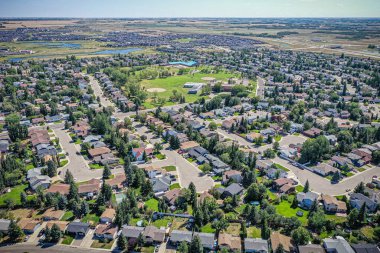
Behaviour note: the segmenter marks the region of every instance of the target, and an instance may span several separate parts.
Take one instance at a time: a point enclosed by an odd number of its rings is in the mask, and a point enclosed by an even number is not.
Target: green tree
[[[121,234],[118,239],[117,244],[117,245],[120,250],[123,250],[127,248],[127,241],[125,237]]]
[[[15,221],[11,220],[8,231],[8,233],[10,241],[15,242],[21,237],[24,235],[23,231],[21,229],[17,224]]]
[[[103,175],[103,180],[109,179],[112,174],[110,169],[108,165],[107,164],[104,166]]]
[[[50,232],[51,240],[51,242],[56,243],[59,241],[62,235],[62,233],[60,229],[57,224],[53,224],[53,225]]]
[[[269,239],[270,235],[270,230],[268,224],[267,218],[264,216],[262,219],[261,233],[261,237],[266,240]]]
[[[294,242],[298,245],[305,245],[311,240],[311,236],[309,231],[303,227],[300,227],[294,230],[293,230],[292,234],[292,238]]]
[[[186,241],[182,241],[178,247],[178,252],[183,253],[189,253],[189,249],[188,244]]]
[[[303,192],[306,193],[310,191],[309,181],[307,180],[304,187]]]
[[[203,253],[203,247],[200,239],[198,235],[197,235],[195,236],[194,236],[190,244],[189,251],[189,253]]]

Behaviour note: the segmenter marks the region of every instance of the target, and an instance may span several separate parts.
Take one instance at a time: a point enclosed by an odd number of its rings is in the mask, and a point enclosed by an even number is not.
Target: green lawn
[[[285,167],[277,163],[274,163],[275,167],[282,170],[287,172],[288,171],[290,170]]]
[[[68,160],[61,160],[60,163],[60,167],[62,167],[66,165],[67,163],[68,165]]]
[[[94,224],[100,223],[99,222],[100,219],[96,214],[91,213],[87,214],[87,215],[83,217],[81,221],[86,223],[87,222],[92,222]]]
[[[375,239],[374,236],[374,228],[369,226],[366,226],[362,228],[361,227],[360,231],[364,236],[371,239]]]
[[[34,168],[34,165],[31,163],[30,163],[26,165],[26,170],[29,170]]]
[[[160,160],[163,160],[167,157],[163,154],[158,154],[154,156],[156,157],[156,158]]]
[[[0,198],[0,206],[4,206],[5,204],[5,200],[9,199],[13,200],[14,203],[17,207],[17,205],[21,205],[20,194],[29,186],[26,184],[22,184],[24,185],[19,185],[15,187],[11,188],[11,191],[1,195]]]
[[[162,167],[162,169],[166,170],[167,172],[176,171],[176,166],[164,166],[166,167]]]
[[[181,188],[179,183],[174,183],[176,184],[172,184],[170,187],[170,190],[178,188]]]
[[[215,233],[216,230],[213,228],[212,229],[211,223],[206,224],[205,226],[201,227],[201,232],[206,233]]]
[[[241,224],[239,223],[230,223],[228,227],[225,232],[228,234],[236,236],[239,236],[240,234],[241,228]]]
[[[88,166],[92,169],[102,169],[105,167],[99,164],[91,164]]]
[[[112,246],[114,242],[114,240],[107,242],[107,243],[99,241],[100,240],[94,240],[92,244],[91,243],[91,248],[109,249],[111,249]]]
[[[61,221],[70,221],[74,219],[75,218],[73,213],[72,211],[69,211],[65,212],[65,213],[61,219]]]
[[[162,98],[168,99],[173,94],[173,90],[177,90],[177,91],[185,96],[186,102],[194,102],[201,96],[197,94],[188,94],[189,89],[184,88],[183,85],[188,82],[194,82],[201,83],[199,82],[207,83],[201,79],[204,77],[212,77],[218,80],[226,81],[227,79],[237,76],[234,74],[222,71],[218,73],[207,74],[198,72],[193,74],[176,75],[165,78],[159,78],[151,80],[142,80],[141,85],[147,89],[154,88],[162,88],[166,91],[156,93],[157,97]],[[151,105],[155,105],[153,103],[147,102],[143,105]],[[167,102],[163,105],[170,105],[170,102]],[[149,93],[150,97],[155,93]],[[196,68],[191,68],[192,71]],[[174,70],[177,72],[179,70]]]
[[[148,209],[150,209],[154,211],[158,211],[158,201],[156,199],[152,198],[150,199],[149,200],[145,202],[145,206],[146,205]]]
[[[291,207],[291,203],[285,200],[286,201],[282,201],[279,205],[275,205],[276,210],[279,214],[284,216],[287,217],[296,217],[301,221],[303,225],[307,225],[307,218],[309,211],[305,210],[302,209],[298,207],[294,209],[292,208]],[[302,211],[304,216],[300,217],[295,214],[299,211]],[[291,198],[290,199],[291,201]]]
[[[145,246],[147,247],[142,247],[140,251],[142,253],[154,253],[154,246]]]
[[[62,241],[62,244],[68,245],[72,245],[71,244],[74,239],[75,238],[70,235],[66,234],[65,234]]]
[[[297,192],[302,192],[304,188],[302,185],[297,185],[295,188]]]
[[[275,135],[274,140],[278,142],[282,139],[282,136],[280,135]]]
[[[156,220],[150,224],[158,228],[163,227],[167,227],[168,223],[171,222],[172,224],[173,220],[173,217],[164,217],[161,219]]]
[[[250,238],[261,238],[261,229],[253,226],[252,227],[248,227],[247,230],[247,237]]]

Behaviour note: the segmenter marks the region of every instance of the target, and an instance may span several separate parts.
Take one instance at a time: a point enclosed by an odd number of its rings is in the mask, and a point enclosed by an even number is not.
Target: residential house
[[[118,230],[118,227],[115,225],[111,223],[109,224],[100,224],[96,227],[95,232],[94,231],[96,237],[103,239],[105,239],[112,240],[116,238]]]
[[[251,142],[255,142],[256,139],[262,138],[263,141],[267,140],[266,139],[266,137],[260,133],[252,132],[250,134],[249,132],[246,136],[246,139]]]
[[[140,147],[141,148],[136,148],[132,149],[132,154],[136,160],[137,161],[143,161],[144,157],[144,153],[145,153],[147,157],[152,156],[153,154],[153,150],[152,148],[148,148]]]
[[[100,217],[100,223],[106,224],[108,223],[112,223],[115,218],[116,213],[115,209],[111,208],[106,208],[105,210]]]
[[[90,228],[90,224],[88,223],[86,223],[74,221],[74,222],[69,223],[67,228],[67,232],[71,234],[75,234],[77,236],[85,236],[89,230]]]
[[[266,170],[272,167],[273,163],[269,160],[257,160],[256,165],[257,168],[261,170]]]
[[[143,238],[144,242],[149,244],[160,243],[164,242],[165,238],[166,231],[165,228],[161,228],[159,229],[154,226],[147,226],[144,231],[143,234]]]
[[[68,184],[57,183],[50,186],[46,191],[48,193],[57,193],[57,192],[63,195],[68,195],[69,193],[70,185]]]
[[[159,177],[151,179],[150,180],[151,183],[153,188],[153,192],[157,195],[160,195],[169,190],[172,180],[172,179],[169,174],[165,176]]]
[[[222,249],[226,249],[230,251],[241,251],[241,241],[240,237],[236,236],[233,236],[229,234],[223,233],[219,233],[218,242],[219,247],[222,251]]]
[[[340,201],[338,200],[333,196],[322,194],[321,197],[323,205],[326,212],[335,213],[346,213],[347,209],[346,204],[344,201]]]
[[[336,236],[336,239],[333,239],[329,238],[323,239],[323,245],[327,253],[355,253],[355,252],[344,238],[340,236]]]
[[[299,204],[299,206],[305,209],[310,209],[313,205],[314,202],[318,201],[319,195],[318,193],[308,191],[310,192],[306,192],[308,193],[301,192],[296,195],[297,200]]]
[[[190,243],[192,240],[192,232],[188,231],[177,230],[173,230],[170,235],[169,242],[173,245],[177,245],[184,241]]]
[[[109,148],[105,147],[97,147],[99,148],[95,148],[88,150],[89,155],[91,158],[95,158],[102,155],[106,154],[111,153],[111,150]]]
[[[288,253],[292,252],[296,252],[296,248],[292,241],[291,237],[286,236],[281,234],[278,232],[273,232],[270,237],[271,247],[274,253],[278,248],[281,243],[284,249],[284,252]]]
[[[46,223],[46,228],[47,228],[51,229],[54,224],[59,227],[59,229],[63,232],[65,232],[67,227],[69,223],[68,221],[51,220]]]
[[[316,166],[312,168],[314,172],[324,177],[334,173],[340,170],[328,164],[324,163],[321,163]]]
[[[40,168],[34,168],[30,170],[28,170],[27,175],[27,179],[29,183],[31,189],[35,190],[34,191],[38,188],[46,189],[49,188],[49,187],[51,183],[51,179],[50,177],[46,175],[42,175],[42,167],[38,167]]]
[[[91,198],[98,194],[98,193],[100,189],[100,180],[98,179],[92,179],[85,184],[80,184],[78,187],[78,192],[80,196],[84,197]]]
[[[41,225],[41,221],[28,219],[27,218],[23,218],[18,222],[18,226],[22,229],[25,234],[33,234]]]
[[[375,212],[377,208],[378,204],[376,201],[377,200],[373,200],[366,196],[360,193],[352,193],[350,196],[350,203],[353,208],[359,209],[364,205],[362,204],[366,204],[366,208],[368,211],[369,212]]]
[[[52,220],[60,220],[63,216],[65,213],[65,211],[63,210],[56,210],[52,208],[50,208],[46,210],[42,215],[43,220],[47,221]]]
[[[236,183],[232,183],[232,184],[225,188],[219,188],[218,187],[218,191],[220,189],[221,193],[221,197],[224,198],[231,197],[235,195],[239,195],[243,192],[244,188],[240,185]]]
[[[303,132],[304,135],[310,138],[314,138],[322,134],[322,130],[317,128],[312,128]]]
[[[308,245],[298,246],[298,249],[299,253],[325,253],[325,251],[321,245],[317,244],[306,244]]]
[[[268,241],[260,238],[245,238],[244,240],[244,244],[245,252],[248,253],[267,253],[269,252]]]
[[[228,170],[230,171],[225,171],[223,175],[222,184],[226,184],[231,181],[237,183],[241,183],[242,179],[242,173],[240,171],[234,170]]]
[[[197,147],[200,145],[197,142],[193,141],[187,141],[189,142],[185,142],[181,143],[180,147],[181,151],[186,152],[187,152],[193,148]]]
[[[380,251],[379,247],[375,244],[351,244],[352,247],[355,252],[356,253],[380,253]]]
[[[169,207],[175,206],[175,203],[178,198],[181,194],[181,190],[180,188],[176,188],[171,190],[170,190],[166,192],[163,196],[163,199],[168,203]]]
[[[112,187],[112,189],[119,191],[124,188],[124,187],[126,183],[126,177],[125,173],[120,173],[118,174],[114,174],[114,178],[108,179],[107,178],[106,183]]]
[[[7,234],[9,229],[9,226],[11,221],[7,219],[0,219],[0,233],[5,234]]]
[[[194,233],[193,237],[198,236],[200,238],[201,244],[205,250],[213,250],[215,246],[215,235],[212,233],[206,233],[194,232]]]
[[[126,237],[130,246],[134,246],[137,242],[137,240],[142,233],[144,232],[144,228],[142,227],[133,226],[123,225],[122,228],[121,232],[122,231],[121,235]]]

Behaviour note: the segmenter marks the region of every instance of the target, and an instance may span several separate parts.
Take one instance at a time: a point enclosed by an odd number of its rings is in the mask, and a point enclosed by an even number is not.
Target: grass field
[[[74,215],[72,211],[66,211],[68,212],[64,212],[66,213],[62,216],[61,221],[70,221],[74,219]]]
[[[71,244],[74,239],[75,238],[70,235],[66,234],[65,234],[61,243],[67,245],[71,245]]]
[[[225,232],[228,234],[236,236],[239,236],[240,234],[241,228],[241,224],[239,223],[230,223],[228,227]]]
[[[201,228],[201,232],[206,233],[215,233],[216,230],[213,228],[212,229],[211,223],[209,223],[207,224]]]
[[[167,227],[168,223],[172,223],[173,221],[173,217],[164,217],[161,219],[156,220],[150,224],[158,228],[163,227]]]
[[[177,90],[177,91],[185,96],[186,102],[193,102],[197,100],[200,96],[199,94],[188,94],[189,89],[183,88],[183,85],[188,82],[207,83],[201,79],[204,77],[212,77],[222,81],[227,81],[229,78],[236,77],[236,74],[231,73],[223,71],[218,72],[220,73],[210,73],[212,74],[200,73],[200,72],[192,74],[176,75],[165,78],[159,78],[151,80],[145,80],[141,81],[141,85],[147,89],[156,88],[160,88],[165,89],[165,91],[156,93],[158,98],[163,98],[167,99],[173,95],[173,90]],[[155,107],[157,105],[151,100],[153,99],[148,99],[144,104],[147,108]],[[164,105],[170,105],[174,103],[167,101]],[[150,92],[150,98],[155,94]],[[191,68],[192,71],[196,68]]]
[[[9,199],[13,200],[13,202],[16,206],[21,205],[20,194],[20,193],[24,191],[28,186],[27,184],[22,184],[24,185],[21,185],[11,188],[11,191],[0,196],[0,206],[4,206],[5,204],[5,200]]]

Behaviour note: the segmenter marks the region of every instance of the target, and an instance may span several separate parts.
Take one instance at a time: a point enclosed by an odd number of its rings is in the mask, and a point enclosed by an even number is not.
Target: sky
[[[0,0],[0,17],[76,17],[86,18],[107,17],[112,18],[116,17],[125,18],[162,17],[245,17],[249,18],[272,17],[380,17],[380,0]]]

